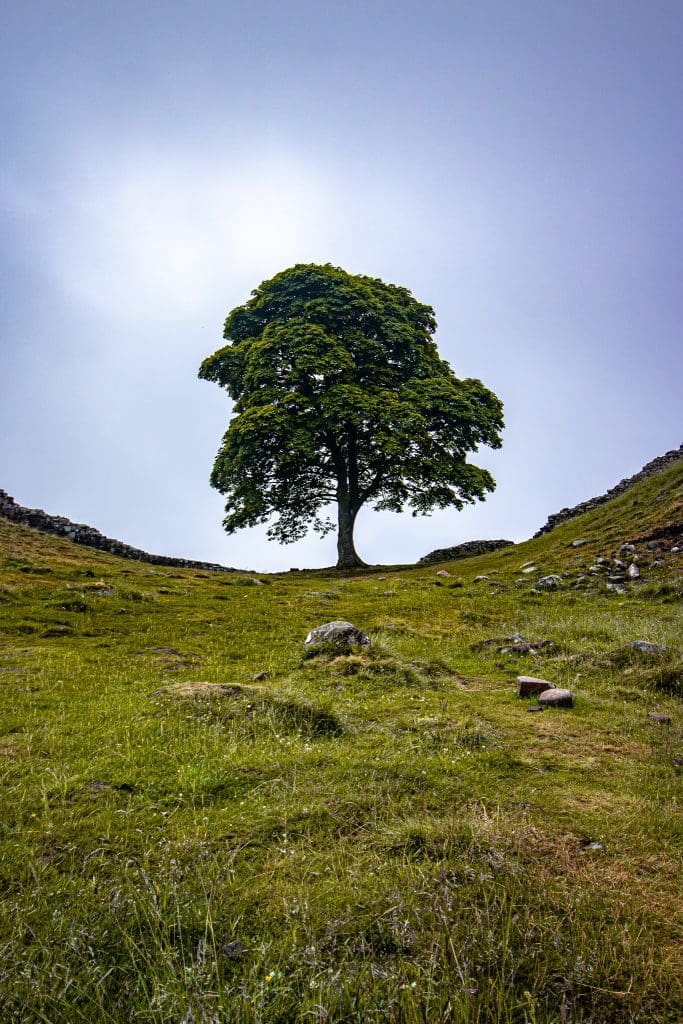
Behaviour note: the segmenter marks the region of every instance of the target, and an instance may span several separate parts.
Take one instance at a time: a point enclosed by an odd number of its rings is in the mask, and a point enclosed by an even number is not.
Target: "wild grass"
[[[344,577],[331,571],[274,575],[261,587],[247,573],[228,578],[126,562],[0,521],[0,772],[0,1008],[5,1022],[109,1022],[289,1024],[308,1022],[583,1024],[675,1024],[681,1015],[680,782],[683,736],[681,725],[680,555],[643,554],[643,577],[622,596],[607,592],[601,576],[575,584],[594,558],[680,514],[681,474],[675,467],[618,500],[531,543],[446,566],[462,587],[436,577],[437,568],[396,567]],[[349,619],[370,634],[374,646],[352,655],[303,656],[307,630],[331,618]],[[517,674],[541,675],[576,692],[575,708],[530,714],[514,688]],[[537,595],[519,567],[532,558],[541,572],[563,576],[558,592]],[[513,633],[554,643],[536,655],[499,652]],[[667,646],[665,654],[648,657],[627,647],[636,638]],[[648,717],[653,710],[672,718],[663,724]]]

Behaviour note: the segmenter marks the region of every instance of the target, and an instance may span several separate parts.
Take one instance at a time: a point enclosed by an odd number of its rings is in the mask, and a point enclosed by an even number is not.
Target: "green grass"
[[[456,1022],[673,1024],[681,1019],[680,779],[681,731],[681,556],[665,554],[661,567],[643,546],[642,578],[623,595],[606,592],[603,577],[586,572],[595,557],[663,524],[681,522],[682,469],[677,466],[597,510],[527,544],[448,565],[452,577],[436,577],[439,566],[390,568],[347,576],[330,571],[258,577],[165,569],[117,559],[0,520],[0,644],[2,812],[0,816],[0,1006],[4,1022],[113,1022],[282,1024],[326,1021],[401,1024]],[[369,632],[373,647],[350,657],[304,657],[303,639],[311,627],[341,617]],[[515,694],[515,676],[541,675],[575,690],[575,708],[531,714]],[[501,654],[502,639],[514,632],[555,642],[536,656]],[[634,638],[668,645],[668,654],[648,657],[625,647]],[[555,571],[563,577],[558,592],[535,594],[532,579]],[[668,726],[649,719],[652,710],[672,716]],[[540,572],[524,576],[519,567],[532,559]],[[222,684],[215,691],[183,684]]]

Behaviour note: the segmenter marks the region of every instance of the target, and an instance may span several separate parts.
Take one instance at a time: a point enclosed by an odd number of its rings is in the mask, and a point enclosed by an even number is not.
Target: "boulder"
[[[442,569],[436,572],[437,577],[450,577],[451,575],[447,570],[443,569]]]
[[[554,575],[550,575],[536,580],[535,587],[541,589],[552,590],[556,589],[561,581],[561,577]]]
[[[539,694],[538,699],[539,703],[544,706],[557,707],[573,707],[573,694],[571,690],[558,688],[552,688],[544,691]]]
[[[555,684],[546,680],[540,678],[528,676],[517,676],[518,690],[518,697],[524,697],[541,694],[544,692],[555,688]]]
[[[356,626],[346,621],[332,621],[315,628],[308,633],[304,643],[308,649],[328,645],[344,650],[349,650],[360,647],[370,646],[371,642],[370,638]]]
[[[627,572],[628,578],[632,580],[640,578],[640,571],[636,564],[632,563],[628,568]]]
[[[655,712],[650,712],[648,717],[652,720],[661,725],[670,724],[672,720],[670,716],[666,714]]]
[[[635,640],[628,644],[629,647],[642,653],[654,655],[662,655],[668,653],[669,648],[666,646],[656,644],[642,640]]]

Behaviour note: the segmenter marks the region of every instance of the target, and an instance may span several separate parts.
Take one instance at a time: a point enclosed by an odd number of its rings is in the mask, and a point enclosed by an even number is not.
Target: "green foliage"
[[[261,284],[247,303],[230,312],[223,335],[229,343],[203,362],[199,375],[226,388],[235,404],[233,417],[215,461],[210,482],[227,497],[225,527],[230,532],[275,518],[268,535],[285,543],[301,538],[310,524],[323,534],[334,527],[322,514],[333,500],[338,503],[340,535],[348,531],[348,556],[353,560],[352,524],[363,503],[398,512],[408,505],[415,515],[484,498],[496,486],[490,473],[466,462],[466,456],[480,445],[501,447],[502,402],[477,379],[459,380],[438,353],[432,337],[436,327],[433,309],[416,301],[407,289],[329,266],[298,265]]]

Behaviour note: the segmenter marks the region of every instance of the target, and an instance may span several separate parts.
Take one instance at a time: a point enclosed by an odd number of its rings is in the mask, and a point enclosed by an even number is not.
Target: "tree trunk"
[[[353,535],[355,521],[358,510],[352,508],[349,500],[339,500],[338,505],[338,539],[337,543],[338,555],[337,568],[346,569],[366,566],[355,550]]]

